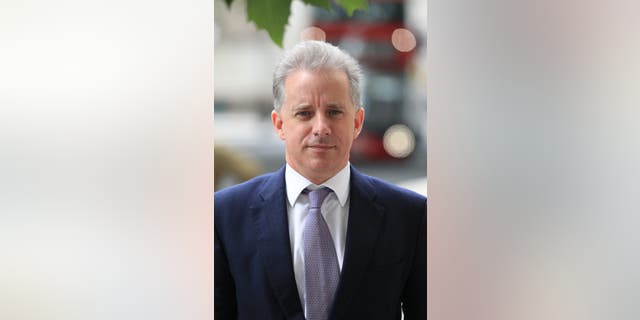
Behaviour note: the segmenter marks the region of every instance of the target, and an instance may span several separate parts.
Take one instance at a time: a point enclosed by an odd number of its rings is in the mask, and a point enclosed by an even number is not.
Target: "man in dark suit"
[[[341,50],[325,42],[307,41],[299,44],[284,55],[274,72],[274,108],[272,120],[276,132],[285,143],[286,165],[276,172],[258,177],[239,185],[217,192],[214,199],[215,227],[215,319],[401,319],[401,309],[406,320],[426,319],[426,197],[357,172],[349,163],[349,153],[352,143],[361,131],[365,114],[360,101],[361,72],[357,61]]]

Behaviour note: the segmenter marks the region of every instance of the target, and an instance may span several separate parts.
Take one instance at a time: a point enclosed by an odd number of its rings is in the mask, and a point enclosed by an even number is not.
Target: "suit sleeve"
[[[221,319],[225,320],[230,319],[237,320],[237,306],[235,290],[235,285],[230,270],[227,257],[225,251],[214,227],[214,281],[215,285],[214,298],[214,306],[215,314],[214,318],[217,320]]]
[[[402,296],[404,320],[423,320],[427,318],[426,311],[426,230],[426,203],[425,205],[422,220],[418,232],[415,255],[412,267]]]

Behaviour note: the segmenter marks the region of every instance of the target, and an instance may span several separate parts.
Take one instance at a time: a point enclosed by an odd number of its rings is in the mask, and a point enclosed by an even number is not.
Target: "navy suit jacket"
[[[426,197],[363,174],[351,167],[350,203],[344,260],[339,283],[329,319],[400,319],[401,305],[406,320],[426,320]],[[288,227],[285,180],[283,166],[279,171],[261,176],[218,192],[214,195],[215,232],[215,319],[304,319],[304,312],[299,297],[294,274]]]

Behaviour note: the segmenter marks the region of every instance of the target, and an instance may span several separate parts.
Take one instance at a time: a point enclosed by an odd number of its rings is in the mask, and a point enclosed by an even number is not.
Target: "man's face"
[[[361,131],[364,117],[364,110],[360,107],[356,112],[349,91],[349,82],[346,74],[339,70],[297,70],[290,74],[286,79],[284,88],[285,98],[279,111],[272,111],[272,122],[280,138],[285,141],[286,155],[286,160],[289,165],[312,182],[318,184],[322,183],[334,175],[347,164],[352,143]]]

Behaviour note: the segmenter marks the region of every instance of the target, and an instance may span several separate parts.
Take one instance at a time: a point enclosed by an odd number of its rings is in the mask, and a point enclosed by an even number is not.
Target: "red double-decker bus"
[[[410,156],[416,141],[421,136],[415,134],[415,128],[411,128],[407,119],[413,116],[408,110],[407,71],[417,46],[417,38],[405,25],[405,6],[403,0],[375,0],[369,2],[369,8],[364,11],[357,10],[350,18],[343,9],[334,5],[332,10],[315,9],[313,17],[313,27],[325,40],[346,50],[361,63],[366,77],[362,87],[363,101],[366,111],[365,125],[360,137],[355,141],[352,150],[352,158],[359,160],[385,160],[405,158]],[[399,130],[396,140],[390,142],[388,138],[391,130]],[[406,144],[403,151],[394,150],[400,144]]]

